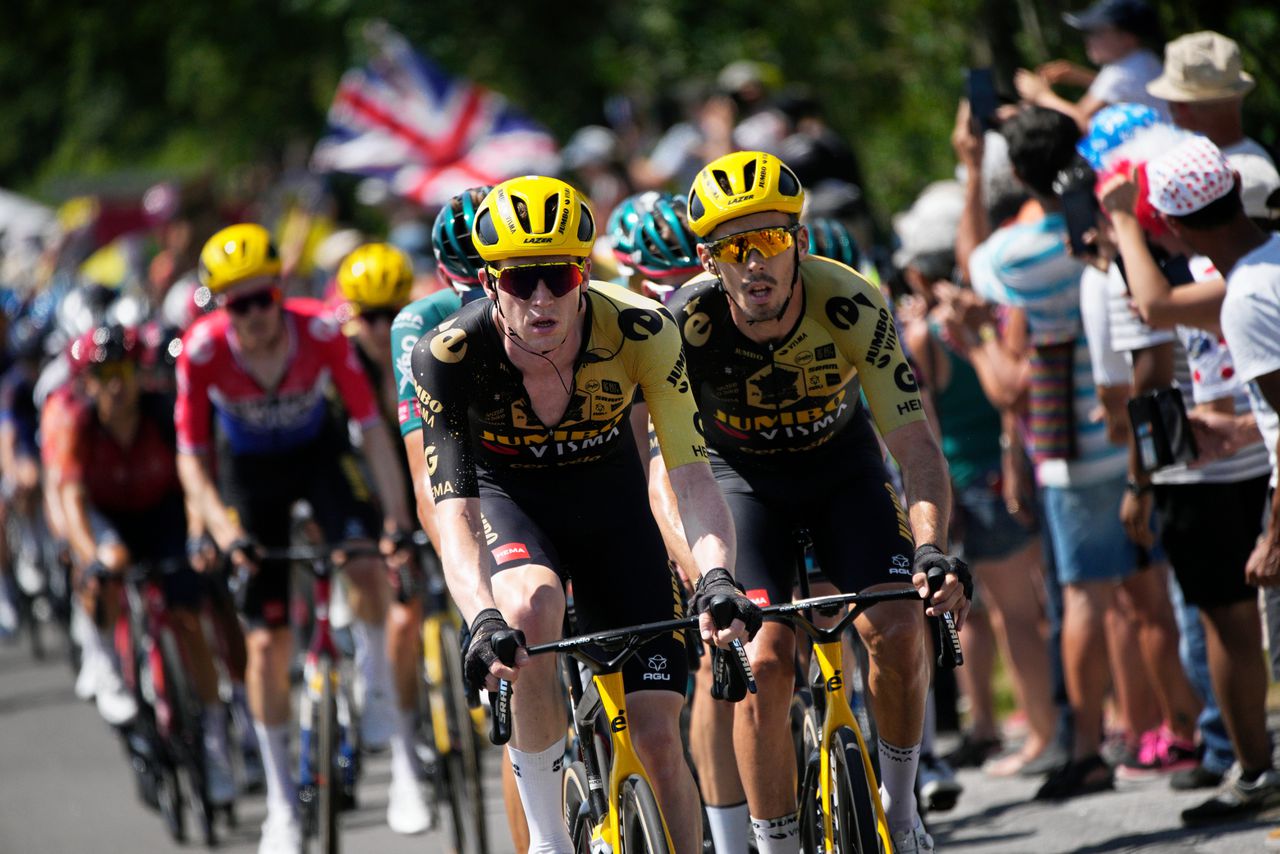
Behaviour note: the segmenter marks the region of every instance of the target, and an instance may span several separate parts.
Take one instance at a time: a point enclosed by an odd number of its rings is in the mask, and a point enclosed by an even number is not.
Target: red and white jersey
[[[216,311],[198,320],[185,335],[177,366],[178,393],[175,419],[179,451],[199,454],[209,449],[214,418],[234,455],[288,452],[311,441],[320,433],[327,417],[326,393],[332,382],[350,416],[363,426],[376,422],[378,414],[371,388],[348,340],[317,300],[290,300],[283,304],[284,321],[289,344],[285,373],[273,389],[264,388],[246,369],[240,356],[235,331],[225,310]]]

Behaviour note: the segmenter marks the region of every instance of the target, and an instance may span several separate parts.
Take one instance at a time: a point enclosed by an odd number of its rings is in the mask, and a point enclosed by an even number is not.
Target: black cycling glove
[[[938,567],[942,569],[944,573],[955,575],[960,583],[967,599],[972,600],[973,594],[973,581],[972,576],[966,563],[958,558],[946,555],[935,544],[927,543],[921,545],[916,549],[913,562],[913,572],[928,575],[931,569]]]
[[[743,594],[743,587],[723,568],[714,568],[700,576],[691,603],[692,610],[697,614],[705,613],[722,600],[727,600],[733,609],[733,618],[741,620],[746,628],[749,639],[754,637],[762,623],[762,613],[760,608]],[[726,628],[732,619],[724,625],[717,624],[717,628]]]
[[[481,610],[471,625],[470,636],[464,655],[464,675],[470,687],[476,691],[483,689],[492,663],[500,658],[508,665],[513,664],[515,651],[526,644],[523,633],[510,627],[496,608]]]

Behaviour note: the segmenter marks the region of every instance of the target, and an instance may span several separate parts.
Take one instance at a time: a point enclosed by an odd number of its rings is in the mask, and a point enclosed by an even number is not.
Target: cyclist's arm
[[[708,463],[692,463],[667,471],[692,563],[682,567],[694,585],[703,573],[718,567],[725,568],[732,572],[734,567],[736,538],[732,517]]]
[[[429,475],[425,464],[426,458],[424,451],[422,432],[419,428],[404,436],[403,440],[413,482],[413,488],[416,499],[416,511],[417,519],[428,536],[436,555],[440,553],[440,541],[434,501],[431,495]]]
[[[97,558],[96,544],[89,521],[87,493],[82,483],[78,481],[64,480],[59,487],[59,498],[63,510],[67,539],[78,562],[82,565],[87,565]]]
[[[207,532],[224,552],[236,541],[245,536],[245,532],[222,502],[213,479],[210,462],[206,454],[180,451],[177,455],[177,468],[187,508],[188,535],[194,537]]]
[[[469,624],[483,610],[496,607],[490,581],[489,556],[485,540],[480,501],[478,497],[465,497],[441,501],[437,507],[437,522],[441,548],[440,556],[445,578],[450,594],[464,618]]]
[[[945,552],[948,547],[947,536],[951,494],[948,466],[928,421],[916,421],[898,427],[884,436],[884,443],[902,470],[904,490],[904,502],[916,544],[933,543]]]
[[[659,452],[649,460],[649,493],[651,510],[657,523],[669,557],[678,565],[687,577],[694,578],[694,559],[687,542],[675,495],[664,463]]]

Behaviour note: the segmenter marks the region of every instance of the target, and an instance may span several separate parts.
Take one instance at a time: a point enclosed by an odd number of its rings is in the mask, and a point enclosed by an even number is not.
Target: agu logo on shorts
[[[757,589],[751,589],[744,592],[748,599],[759,607],[766,607],[771,605],[770,597],[766,589],[761,588]]]
[[[664,672],[667,667],[667,659],[661,655],[652,655],[647,661],[648,671],[643,674],[643,681],[671,681],[671,675]]]
[[[530,558],[530,553],[524,543],[507,543],[491,550],[497,564],[501,565],[508,562],[522,559],[526,560]]]

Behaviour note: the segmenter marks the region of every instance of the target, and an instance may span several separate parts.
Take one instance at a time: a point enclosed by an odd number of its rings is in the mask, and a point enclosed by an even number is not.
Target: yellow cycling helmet
[[[527,175],[500,183],[486,196],[476,214],[472,230],[473,243],[481,258],[488,263],[510,258],[566,255],[581,258],[591,254],[595,236],[594,218],[586,198],[569,184],[555,178]]]
[[[804,193],[800,182],[793,171],[774,155],[757,151],[742,151],[724,155],[705,166],[695,178],[688,197],[688,219],[691,230],[699,237],[705,237],[723,222],[750,214],[769,211],[798,215],[803,207]]]
[[[363,310],[386,308],[398,309],[406,305],[413,280],[412,262],[402,250],[388,243],[364,244],[348,254],[340,266],[337,279],[340,291],[357,314]]]
[[[213,235],[206,243],[201,252],[198,268],[198,278],[213,293],[219,293],[242,281],[264,276],[278,276],[281,270],[281,262],[267,229],[252,223],[241,223],[224,228]]]

